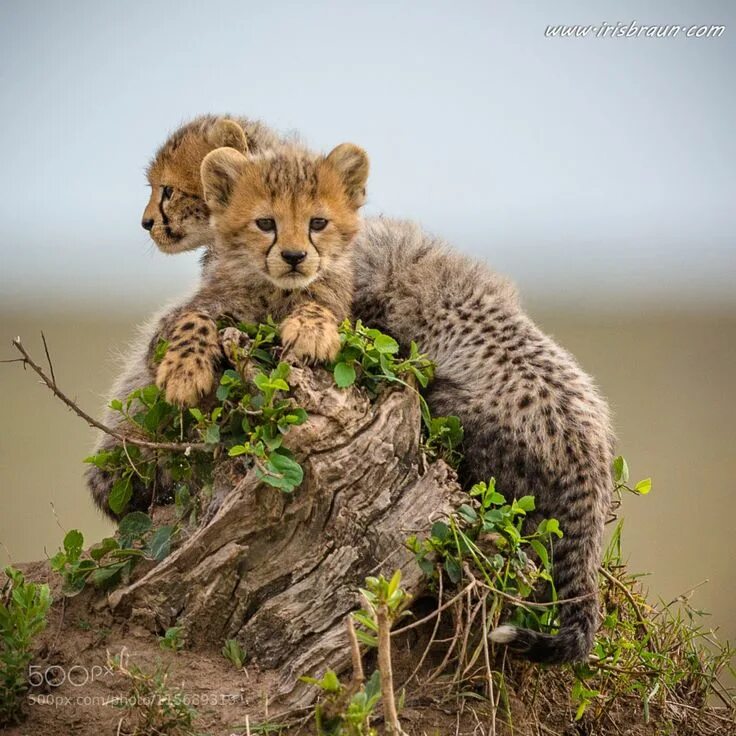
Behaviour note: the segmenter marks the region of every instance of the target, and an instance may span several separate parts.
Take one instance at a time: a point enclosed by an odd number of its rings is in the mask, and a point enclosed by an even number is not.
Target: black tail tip
[[[577,629],[569,629],[561,631],[558,635],[551,635],[520,628],[510,625],[502,625],[491,631],[489,637],[495,643],[505,645],[518,655],[533,662],[552,664],[561,664],[587,661],[592,646],[592,637]]]

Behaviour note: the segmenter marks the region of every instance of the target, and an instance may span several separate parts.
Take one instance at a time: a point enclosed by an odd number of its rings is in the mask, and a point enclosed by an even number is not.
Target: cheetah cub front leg
[[[280,328],[285,357],[300,360],[308,363],[319,362],[331,362],[336,358],[340,345],[337,320],[335,316],[330,310],[315,303],[307,303],[299,307],[282,321]]]
[[[187,312],[178,316],[164,333],[169,342],[169,346],[163,359],[156,372],[156,385],[165,392],[165,398],[170,403],[186,407],[196,405],[202,397],[210,393],[214,388],[216,364],[222,355],[216,323],[206,314],[199,312]]]

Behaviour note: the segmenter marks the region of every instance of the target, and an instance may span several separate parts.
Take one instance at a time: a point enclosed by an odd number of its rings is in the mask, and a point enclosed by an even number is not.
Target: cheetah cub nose
[[[152,219],[143,219],[141,223],[142,227],[146,230],[148,231],[152,230],[154,224],[154,220]]]
[[[281,255],[284,260],[293,267],[295,267],[300,263],[306,258],[306,251],[285,250],[281,251]]]

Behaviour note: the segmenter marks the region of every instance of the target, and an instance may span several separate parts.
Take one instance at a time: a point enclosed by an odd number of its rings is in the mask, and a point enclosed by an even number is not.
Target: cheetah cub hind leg
[[[169,342],[169,346],[163,359],[156,372],[156,385],[164,391],[166,400],[170,403],[185,407],[196,405],[201,399],[212,391],[214,386],[216,366],[222,354],[216,323],[207,315],[197,312],[190,312],[179,316],[165,335]]]
[[[297,309],[284,319],[281,325],[281,338],[284,349],[284,356],[288,359],[300,360],[307,363],[330,362],[335,359],[340,348],[340,340],[337,321],[333,313],[326,308],[314,303],[308,303]]]

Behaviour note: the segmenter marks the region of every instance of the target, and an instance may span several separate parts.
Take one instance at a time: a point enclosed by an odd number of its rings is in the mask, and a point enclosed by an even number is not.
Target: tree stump
[[[322,369],[293,368],[289,378],[296,401],[310,414],[307,423],[291,429],[284,443],[297,455],[304,469],[304,483],[290,496],[258,481],[253,471],[234,471],[235,463],[220,474],[219,507],[171,555],[126,588],[113,592],[107,599],[112,610],[158,631],[177,624],[184,627],[190,644],[221,647],[225,638],[236,638],[245,648],[251,662],[277,673],[277,684],[270,700],[280,712],[308,706],[315,698],[315,689],[298,681],[300,675],[320,676],[329,668],[339,673],[351,664],[344,617],[360,605],[357,590],[367,576],[402,569],[404,589],[416,597],[425,589],[425,579],[404,541],[411,534],[427,535],[434,521],[448,517],[461,501],[455,474],[443,461],[427,462],[420,448],[420,412],[417,394],[407,387],[387,387],[373,402],[357,388],[342,390],[335,387],[332,376]]]

